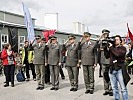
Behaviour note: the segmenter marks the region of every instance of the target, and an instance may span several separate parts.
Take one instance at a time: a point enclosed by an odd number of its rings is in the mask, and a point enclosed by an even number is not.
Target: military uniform
[[[34,52],[34,57],[33,64],[35,65],[36,73],[37,80],[38,84],[38,88],[36,89],[39,89],[41,87],[42,90],[44,88],[45,76],[45,65],[44,67],[45,61],[45,55],[46,55],[45,51],[46,53],[45,48],[45,44],[44,44],[40,42],[41,43],[38,43],[34,45],[33,44]]]
[[[78,78],[79,70],[79,66],[77,66],[79,59],[79,42],[78,44],[74,43],[72,44],[68,44],[64,45],[66,49],[66,53],[67,51],[66,56],[66,68],[68,72],[69,78],[71,84],[71,88],[70,91],[77,91],[78,87]]]
[[[59,86],[59,74],[60,66],[57,64],[61,63],[61,59],[62,57],[61,54],[62,56],[61,50],[61,46],[58,44],[49,44],[47,45],[48,51],[48,57],[47,61],[50,67],[51,80],[52,86],[51,90],[58,90]]]
[[[100,61],[102,65],[103,79],[104,83],[104,87],[105,93],[102,95],[106,95],[110,93],[111,93],[112,96],[112,89],[111,84],[109,80],[109,70],[110,58],[106,59],[104,51],[104,45],[102,45],[102,41],[99,41],[99,43],[101,51],[101,60]],[[109,34],[109,31],[104,29],[102,32],[104,36],[104,34]]]
[[[95,51],[94,53],[95,50],[94,49],[95,44],[90,41],[82,43],[81,44],[81,64],[83,65],[83,69],[84,79],[86,89],[86,93],[89,93],[90,90],[93,95],[94,87],[94,67],[93,69],[94,64],[96,64],[97,63]],[[88,35],[90,35],[89,32]]]

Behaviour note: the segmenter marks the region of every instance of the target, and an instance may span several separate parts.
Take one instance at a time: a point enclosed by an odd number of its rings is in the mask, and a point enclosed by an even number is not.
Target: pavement
[[[99,78],[98,71],[99,67],[98,66],[95,70],[95,87],[94,94],[85,94],[85,87],[84,83],[83,72],[82,68],[80,69],[79,78],[79,90],[75,92],[71,91],[70,90],[70,85],[67,72],[65,68],[63,68],[65,75],[65,80],[62,80],[60,77],[60,89],[57,91],[50,90],[51,86],[52,85],[45,85],[45,89],[43,90],[36,90],[37,84],[37,82],[32,80],[32,79],[28,82],[17,82],[16,77],[15,80],[15,87],[10,87],[12,86],[7,87],[3,87],[4,83],[3,83],[5,80],[4,76],[0,76],[0,100],[114,100],[114,97],[112,96],[103,96],[102,94],[104,93],[103,84],[103,79],[101,78]],[[132,78],[131,80],[127,86],[129,95],[129,100],[133,100],[133,85],[130,85],[130,84],[133,80]],[[131,76],[132,77],[133,79],[133,76]]]

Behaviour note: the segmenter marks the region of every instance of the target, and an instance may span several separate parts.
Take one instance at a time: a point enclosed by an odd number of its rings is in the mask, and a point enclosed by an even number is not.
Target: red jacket
[[[1,54],[2,64],[4,65],[8,65],[8,57],[7,50],[5,49],[3,49]],[[14,64],[16,64],[15,59],[13,57],[14,61]],[[14,53],[13,51],[12,55]]]

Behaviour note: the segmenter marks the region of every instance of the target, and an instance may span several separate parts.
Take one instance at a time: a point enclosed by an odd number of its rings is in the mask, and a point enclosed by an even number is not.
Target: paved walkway
[[[10,87],[3,87],[3,83],[5,80],[4,81],[4,76],[0,77],[0,100],[113,100],[113,97],[108,96],[104,96],[102,95],[104,91],[103,88],[103,82],[102,78],[99,78],[98,75],[98,66],[95,71],[95,91],[93,95],[91,94],[85,94],[85,88],[84,84],[82,68],[80,69],[79,78],[79,90],[76,92],[70,92],[70,86],[68,77],[66,69],[64,67],[63,69],[66,76],[66,79],[64,80],[60,79],[60,89],[57,91],[52,91],[50,90],[51,86],[49,85],[45,85],[45,89],[43,90],[36,90],[37,82],[32,80],[31,80],[28,82],[17,82],[15,78],[15,86],[14,88],[9,86]],[[133,100],[133,85],[132,87],[129,83],[128,85],[129,95],[129,100]],[[132,80],[133,81],[132,79],[130,82],[130,84]]]

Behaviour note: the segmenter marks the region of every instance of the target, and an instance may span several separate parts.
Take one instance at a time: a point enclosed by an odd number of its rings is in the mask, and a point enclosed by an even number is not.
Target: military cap
[[[35,35],[36,40],[37,39],[41,39],[41,36],[39,35]]]
[[[68,36],[69,40],[71,39],[75,39],[77,38],[73,35],[70,35]]]
[[[46,39],[44,38],[40,39],[43,41],[46,41]]]
[[[49,37],[51,38],[49,39],[53,40],[57,39],[57,37],[53,35]]]
[[[84,37],[90,37],[92,35],[88,32],[84,32]]]
[[[103,29],[102,32],[103,34],[107,33],[108,35],[110,32],[110,31],[106,29]]]

